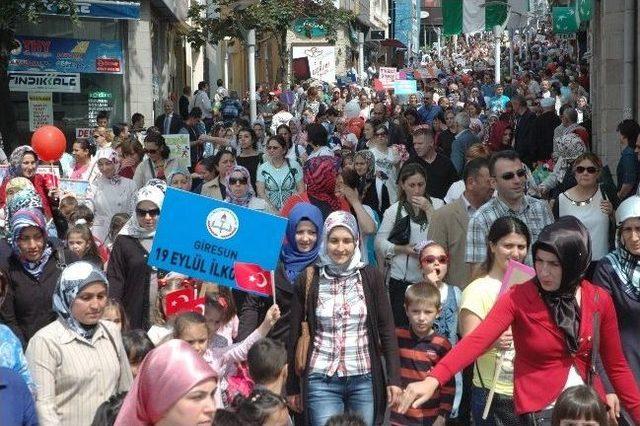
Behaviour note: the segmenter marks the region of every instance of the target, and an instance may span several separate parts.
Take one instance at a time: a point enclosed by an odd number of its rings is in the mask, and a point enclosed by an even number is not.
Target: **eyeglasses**
[[[524,168],[520,169],[515,172],[508,172],[501,175],[502,180],[511,180],[515,177],[517,176],[517,177],[521,178],[526,176],[526,171]]]
[[[145,217],[148,215],[151,217],[156,217],[160,214],[160,210],[159,208],[151,209],[147,210],[139,208],[136,208],[136,215],[140,217]]]
[[[434,256],[436,255],[427,255],[420,259],[421,264],[431,264],[436,262],[436,260],[440,263],[445,265],[448,261],[448,256],[446,255]]]
[[[156,149],[146,149],[143,151],[147,154],[155,154],[159,151]]]
[[[229,179],[229,183],[230,185],[239,184],[247,184],[247,178],[245,177],[240,178],[230,177]]]
[[[585,172],[585,171],[590,174],[594,174],[598,172],[599,169],[597,167],[593,166],[583,167],[585,166],[578,166],[575,168],[575,172],[579,174],[581,174]]]
[[[280,145],[276,145],[272,146],[266,146],[266,150],[276,150],[280,148]]]

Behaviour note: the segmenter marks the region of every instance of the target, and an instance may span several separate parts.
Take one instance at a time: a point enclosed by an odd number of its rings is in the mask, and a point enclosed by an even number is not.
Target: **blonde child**
[[[116,324],[121,332],[123,333],[129,330],[128,320],[124,311],[122,304],[114,299],[109,298],[103,312],[102,319],[110,321]]]

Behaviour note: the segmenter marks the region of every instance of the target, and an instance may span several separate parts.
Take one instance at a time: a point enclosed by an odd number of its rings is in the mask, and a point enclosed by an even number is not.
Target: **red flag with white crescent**
[[[236,284],[238,289],[244,291],[268,297],[272,295],[273,284],[271,281],[271,275],[270,271],[264,269],[258,265],[250,263],[235,262],[234,267],[234,272]]]

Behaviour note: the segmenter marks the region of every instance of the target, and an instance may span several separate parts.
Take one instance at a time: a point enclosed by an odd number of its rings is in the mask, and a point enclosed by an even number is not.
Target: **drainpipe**
[[[623,118],[633,118],[634,114],[634,68],[635,34],[634,30],[635,10],[635,0],[625,0],[624,20],[623,64]]]

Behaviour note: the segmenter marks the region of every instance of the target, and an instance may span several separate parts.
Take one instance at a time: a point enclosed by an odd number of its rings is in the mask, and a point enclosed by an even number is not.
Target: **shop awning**
[[[388,47],[399,48],[406,49],[406,47],[403,43],[396,39],[386,39],[380,42],[381,46]]]
[[[97,0],[77,0],[75,3],[77,16],[83,18],[117,19],[124,20],[138,20],[140,13],[140,3],[136,2]],[[43,14],[56,15],[68,15],[68,13],[61,11],[56,5],[46,4],[48,11]]]

